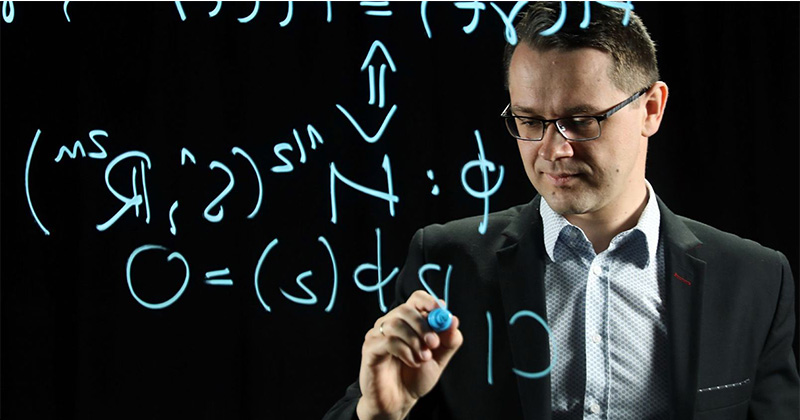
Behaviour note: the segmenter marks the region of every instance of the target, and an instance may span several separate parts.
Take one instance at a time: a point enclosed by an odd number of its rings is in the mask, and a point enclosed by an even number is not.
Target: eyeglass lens
[[[595,138],[600,135],[600,126],[598,121],[592,117],[571,117],[559,119],[556,123],[558,129],[564,137],[570,140],[579,140]],[[507,126],[512,135],[520,138],[534,140],[540,140],[544,134],[544,123],[539,120],[517,117],[506,119]]]

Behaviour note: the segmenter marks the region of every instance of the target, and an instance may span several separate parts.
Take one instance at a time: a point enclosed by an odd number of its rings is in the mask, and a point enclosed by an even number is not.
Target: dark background
[[[130,4],[70,3],[68,23],[61,3],[14,3],[14,21],[0,23],[2,139],[0,143],[1,314],[0,415],[4,418],[320,418],[357,376],[363,335],[381,313],[377,293],[358,290],[352,276],[359,264],[377,264],[376,228],[381,230],[382,276],[403,265],[408,240],[418,227],[482,213],[483,201],[469,196],[461,183],[461,168],[479,154],[473,131],[480,130],[487,159],[505,167],[505,180],[490,201],[492,211],[529,201],[534,195],[515,148],[498,117],[508,100],[501,63],[505,26],[488,2],[474,33],[463,32],[473,13],[448,3],[432,3],[426,8],[433,38],[427,38],[417,3],[390,4],[391,17],[368,16],[357,2],[332,5],[332,22],[326,22],[326,3],[295,3],[292,21],[282,28],[287,3],[263,3],[251,23],[238,22],[253,10],[253,2],[224,4],[217,17],[208,17],[215,3],[183,3],[187,18],[182,22],[173,2]],[[672,210],[784,252],[798,274],[798,156],[798,101],[799,4],[739,3],[634,3],[658,46],[661,77],[671,89],[662,129],[650,141],[648,180]],[[133,249],[152,243],[181,253],[190,266],[190,283],[175,304],[156,311],[134,300],[126,281],[126,264]],[[153,165],[146,173],[151,220],[130,210],[105,232],[95,229],[122,207],[105,186],[105,169],[112,159],[132,149],[148,154]],[[147,302],[164,302],[181,287],[184,271],[178,260],[166,263],[167,251],[141,253],[132,269],[134,290]],[[386,107],[370,106],[368,73],[359,69],[375,39],[384,43],[398,70],[386,72]],[[381,166],[385,154],[390,157],[394,190],[399,198],[393,218],[386,201],[363,194],[337,181],[338,223],[331,223],[330,165],[360,185],[386,192],[387,178]],[[108,138],[98,137],[108,157],[53,160],[62,146],[80,140],[88,153],[97,151],[87,134],[96,129],[108,131]],[[203,211],[229,184],[225,172],[208,167],[215,160],[229,167],[237,183],[222,201],[224,219],[216,224],[203,219]],[[373,135],[393,104],[399,108],[375,144],[364,141],[335,105],[342,105]],[[111,185],[125,195],[131,195],[131,171],[140,158],[121,162],[110,176]],[[50,235],[45,235],[32,216],[25,193],[25,166],[37,129],[42,131],[31,159],[29,180],[32,204]],[[259,214],[249,220],[257,198],[257,180],[247,160],[230,152],[240,146],[257,164],[265,193]],[[315,305],[299,305],[282,296],[310,297],[294,280],[309,269],[315,273],[303,282],[319,299]],[[265,310],[255,293],[255,269],[264,248],[276,237],[279,242],[266,259],[257,281],[270,313]],[[272,150],[281,141],[294,146],[284,154],[295,167],[291,173],[273,173],[269,168],[283,164]],[[336,258],[338,286],[333,310],[325,313],[333,289],[333,267],[319,236],[329,241]],[[228,267],[233,287],[206,285],[206,272]],[[313,124],[325,141],[314,150],[309,147],[306,125]],[[474,189],[483,190],[479,169],[472,169],[466,179]],[[308,158],[303,164],[291,130],[298,130]],[[183,146],[193,152],[198,164],[179,164]],[[176,235],[170,234],[169,208],[177,200]],[[363,271],[360,281],[375,285],[375,270]],[[392,303],[394,282],[385,286],[384,302]],[[378,53],[375,74],[385,59]],[[514,3],[499,4],[508,14]],[[488,172],[491,187],[498,172]]]

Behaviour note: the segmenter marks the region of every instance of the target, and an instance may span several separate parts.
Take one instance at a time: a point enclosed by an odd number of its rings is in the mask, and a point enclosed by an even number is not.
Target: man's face
[[[557,130],[553,124],[549,124],[541,141],[518,141],[518,146],[528,177],[536,189],[557,213],[565,215],[580,214],[616,217],[626,216],[642,203],[645,191],[644,174],[647,140],[643,135],[644,107],[635,101],[601,123],[601,136],[597,139],[585,142],[568,142]],[[610,55],[599,50],[587,48],[571,51],[536,51],[521,43],[514,52],[509,70],[509,88],[511,100],[511,110],[515,115],[549,119],[579,115],[599,115],[628,98],[630,93],[621,91],[611,83],[608,71],[613,62]]]

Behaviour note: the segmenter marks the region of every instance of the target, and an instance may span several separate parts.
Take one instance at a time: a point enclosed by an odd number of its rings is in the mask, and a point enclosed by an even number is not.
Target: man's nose
[[[564,157],[573,157],[573,149],[570,143],[558,130],[555,123],[547,125],[538,153],[539,156],[548,161],[554,161]]]

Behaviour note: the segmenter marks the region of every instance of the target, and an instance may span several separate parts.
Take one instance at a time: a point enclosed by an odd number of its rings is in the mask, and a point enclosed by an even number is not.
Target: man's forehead
[[[617,96],[617,89],[610,80],[609,71],[612,60],[609,54],[593,48],[584,48],[573,50],[539,50],[533,49],[521,43],[515,50],[509,71],[509,88],[511,95],[511,109],[515,114],[545,117],[596,114],[608,107],[609,98]]]
[[[512,57],[509,70],[516,68],[533,68],[543,75],[554,74],[563,74],[567,71],[576,74],[592,74],[598,76],[605,76],[606,80],[610,81],[610,73],[612,69],[614,60],[610,53],[594,48],[561,49],[557,48],[543,50],[531,47],[524,43],[520,43],[515,49]]]

